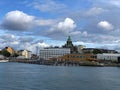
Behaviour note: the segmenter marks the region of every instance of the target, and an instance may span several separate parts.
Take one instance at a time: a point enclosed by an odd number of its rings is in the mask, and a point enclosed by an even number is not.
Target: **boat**
[[[9,62],[9,60],[0,60],[0,64],[2,62]]]

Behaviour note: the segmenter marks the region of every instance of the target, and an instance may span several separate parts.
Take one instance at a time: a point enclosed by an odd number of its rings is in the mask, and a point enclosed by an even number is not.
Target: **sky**
[[[0,49],[2,49],[7,46],[12,46],[15,50],[26,49],[31,51],[35,53],[37,47],[41,48],[51,46],[60,46],[64,45],[68,36],[70,35],[74,45],[84,45],[88,48],[101,48],[115,50],[120,51],[120,9],[120,0],[0,0]]]

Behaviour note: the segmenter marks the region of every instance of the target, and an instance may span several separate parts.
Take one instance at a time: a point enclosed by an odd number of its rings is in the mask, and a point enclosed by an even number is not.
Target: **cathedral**
[[[77,52],[76,48],[73,44],[70,36],[69,35],[65,45],[63,45],[63,48],[70,48],[71,52],[72,53],[76,53]]]

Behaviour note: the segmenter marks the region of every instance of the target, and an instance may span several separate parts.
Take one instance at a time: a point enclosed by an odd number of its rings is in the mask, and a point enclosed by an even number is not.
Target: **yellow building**
[[[96,61],[97,59],[97,54],[85,54],[86,56],[86,60],[91,61]]]
[[[66,61],[73,61],[77,62],[82,61],[93,61],[97,60],[97,56],[94,54],[68,54],[66,55],[65,55],[61,57],[57,58],[57,60]]]
[[[3,49],[7,51],[12,55],[14,55],[15,52],[13,48],[11,47],[6,47]]]

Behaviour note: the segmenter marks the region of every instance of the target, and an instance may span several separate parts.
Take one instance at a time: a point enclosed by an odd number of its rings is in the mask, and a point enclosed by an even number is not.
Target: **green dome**
[[[69,36],[68,35],[68,40],[66,41],[71,41],[71,37]]]

